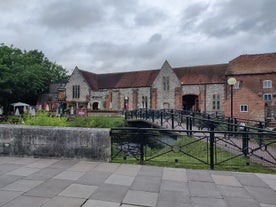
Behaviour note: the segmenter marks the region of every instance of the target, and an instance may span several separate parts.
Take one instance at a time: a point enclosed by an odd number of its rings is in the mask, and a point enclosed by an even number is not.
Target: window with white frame
[[[220,95],[218,94],[213,94],[212,106],[213,110],[220,110]]]
[[[272,101],[272,94],[268,93],[264,94],[263,97],[264,101]]]
[[[240,105],[240,112],[248,112],[248,106],[249,105],[244,104]]]
[[[272,80],[264,80],[263,83],[263,88],[272,88]]]

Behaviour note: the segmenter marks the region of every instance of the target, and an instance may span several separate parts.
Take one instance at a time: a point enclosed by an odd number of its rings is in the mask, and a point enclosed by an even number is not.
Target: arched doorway
[[[182,102],[183,110],[192,111],[199,111],[198,96],[196,95],[184,95],[182,98]]]

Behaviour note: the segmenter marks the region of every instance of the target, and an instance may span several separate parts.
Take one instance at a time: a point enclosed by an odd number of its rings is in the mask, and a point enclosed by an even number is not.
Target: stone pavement
[[[79,160],[45,159],[32,158],[4,157],[0,157],[0,207],[34,207],[38,206],[49,207],[136,207],[183,207],[187,206],[196,207],[248,207],[269,207],[276,206],[276,175],[264,174],[244,173],[181,169],[147,166],[94,162]]]

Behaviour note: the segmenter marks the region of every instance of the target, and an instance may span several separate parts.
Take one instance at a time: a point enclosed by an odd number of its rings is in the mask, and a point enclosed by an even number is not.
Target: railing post
[[[154,120],[155,116],[154,118],[155,113],[154,115],[154,110],[151,110],[152,117],[152,121],[154,124]]]
[[[243,136],[242,141],[242,151],[245,157],[246,156],[248,155],[248,144],[249,140],[247,127],[244,127],[244,132],[242,138]]]
[[[140,164],[143,165],[144,161],[144,151],[145,139],[145,135],[144,131],[140,131],[140,136],[141,134],[140,138],[141,136],[140,143]]]
[[[230,124],[230,116],[227,121],[227,131],[231,131]]]
[[[214,131],[214,126],[211,124],[210,130],[211,128],[210,137],[210,169],[213,170],[214,170],[214,163],[215,165],[214,160],[214,144],[215,140]]]
[[[258,132],[258,137],[259,145],[262,145],[263,141],[263,137],[261,133],[263,132],[262,128],[263,128],[262,122],[259,122],[259,124],[258,128],[260,128],[258,130],[259,134]]]
[[[127,121],[127,111],[125,109],[125,121]]]
[[[236,133],[238,130],[238,123],[237,118],[234,118],[234,122],[235,126],[234,125],[235,131]]]
[[[174,129],[174,112],[175,111],[171,110],[171,114],[172,124],[172,129]]]
[[[148,110],[146,108],[146,121],[148,118]]]
[[[161,115],[160,116],[161,122],[161,126],[163,126],[163,111],[161,109]]]
[[[192,130],[193,122],[193,118],[191,117],[189,117],[190,121],[189,119],[189,128],[190,132],[189,135],[192,136]]]

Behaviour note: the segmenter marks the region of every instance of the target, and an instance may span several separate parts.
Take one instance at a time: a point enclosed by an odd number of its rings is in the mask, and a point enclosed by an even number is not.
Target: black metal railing
[[[210,130],[213,126],[215,131],[229,131],[238,132],[246,126],[249,132],[259,132],[270,131],[265,128],[266,124],[265,122],[249,120],[241,119],[236,118],[232,119],[228,117],[225,117],[219,114],[215,113],[212,114],[187,111],[175,110],[167,110],[163,109],[159,110],[143,109],[128,111],[125,112],[125,120],[136,120],[140,119],[145,120],[149,122],[157,124],[161,127],[169,129],[182,129],[191,131],[195,129],[203,130]]]
[[[159,162],[173,163],[176,165],[198,165],[209,166],[212,170],[217,166],[248,166],[262,165],[276,168],[276,133],[272,132],[249,132],[247,127],[238,132],[228,131],[214,131],[215,125],[210,123],[211,130],[173,130],[165,129],[143,128],[115,128],[111,129],[112,154],[112,160],[116,160],[136,162],[141,164]]]

